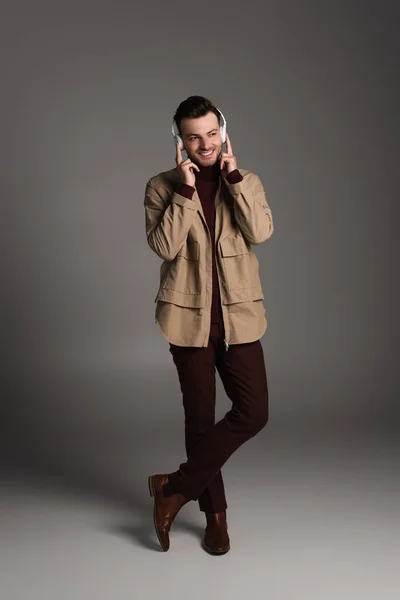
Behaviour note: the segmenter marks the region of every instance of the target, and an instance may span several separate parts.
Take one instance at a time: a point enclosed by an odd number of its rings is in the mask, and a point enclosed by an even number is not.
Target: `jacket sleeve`
[[[272,235],[274,228],[271,210],[268,204],[262,184],[258,176],[253,173],[249,173],[244,175],[243,179],[237,183],[230,184],[228,180],[226,179],[228,189],[234,200],[233,206],[235,218],[245,238],[250,245],[259,245],[268,239]]]
[[[146,185],[144,204],[145,210],[145,221],[147,241],[150,247],[158,256],[164,260],[169,261],[173,260],[185,241],[189,230],[195,218],[197,211],[197,206],[194,200],[183,196],[176,192],[173,193],[171,200],[169,204],[162,197],[154,186],[154,182],[151,178]]]

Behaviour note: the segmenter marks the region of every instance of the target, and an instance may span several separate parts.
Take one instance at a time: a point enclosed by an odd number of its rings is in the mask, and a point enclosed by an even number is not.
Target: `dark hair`
[[[181,133],[180,125],[183,118],[196,118],[204,116],[210,112],[213,112],[217,116],[219,125],[221,122],[221,117],[217,108],[206,98],[202,96],[190,96],[180,104],[175,113],[174,120],[178,129],[179,133]]]

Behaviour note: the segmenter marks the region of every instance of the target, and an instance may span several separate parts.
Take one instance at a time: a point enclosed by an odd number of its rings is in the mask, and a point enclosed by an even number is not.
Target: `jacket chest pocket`
[[[227,289],[231,291],[252,287],[252,275],[251,277],[252,266],[250,258],[249,250],[242,236],[236,234],[223,238],[220,242],[220,247],[222,259],[222,263]]]
[[[162,288],[176,291],[182,294],[193,295],[201,294],[200,259],[200,246],[199,242],[188,242],[184,244],[175,257],[168,265],[166,276],[162,284]]]

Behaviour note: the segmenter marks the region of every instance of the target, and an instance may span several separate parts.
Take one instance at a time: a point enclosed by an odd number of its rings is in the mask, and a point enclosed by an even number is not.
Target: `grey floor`
[[[157,446],[144,444],[145,452],[130,463],[117,460],[126,450],[109,442],[108,462],[98,469],[91,486],[84,471],[94,473],[93,464],[82,465],[80,477],[63,476],[58,466],[57,476],[14,467],[3,469],[0,510],[1,540],[1,572],[0,597],[4,600],[102,600],[170,598],[252,598],[325,600],[398,599],[399,579],[399,494],[396,464],[398,456],[388,438],[366,437],[358,439],[337,435],[328,438],[311,432],[307,439],[299,439],[283,433],[271,423],[270,427],[241,447],[223,467],[228,503],[228,521],[232,550],[224,556],[209,556],[200,546],[205,518],[194,502],[184,507],[172,525],[170,550],[165,553],[160,548],[152,525],[152,502],[147,489],[147,474],[174,466],[179,457],[180,442],[171,449],[171,439],[180,439],[181,432],[170,427],[167,445],[160,435]]]

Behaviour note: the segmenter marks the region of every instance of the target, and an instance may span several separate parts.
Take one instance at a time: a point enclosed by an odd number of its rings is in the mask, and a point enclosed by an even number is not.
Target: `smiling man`
[[[186,462],[182,462],[176,471],[151,475],[148,479],[150,493],[154,500],[153,512],[155,529],[162,548],[167,551],[170,545],[169,531],[176,514],[189,500],[197,500],[207,522],[202,545],[210,554],[224,554],[230,549],[226,512],[227,504],[221,468],[235,450],[261,430],[268,422],[268,389],[263,350],[260,340],[267,328],[258,260],[251,247],[268,240],[273,231],[272,215],[259,177],[250,171],[238,167],[223,115],[207,98],[192,95],[179,105],[173,120],[176,167],[152,177],[147,183],[144,202],[147,240],[150,247],[162,260],[159,287],[156,298],[155,321],[167,342],[178,374],[184,407]],[[216,369],[233,407],[215,424]],[[186,160],[181,156],[184,149],[187,154]]]

